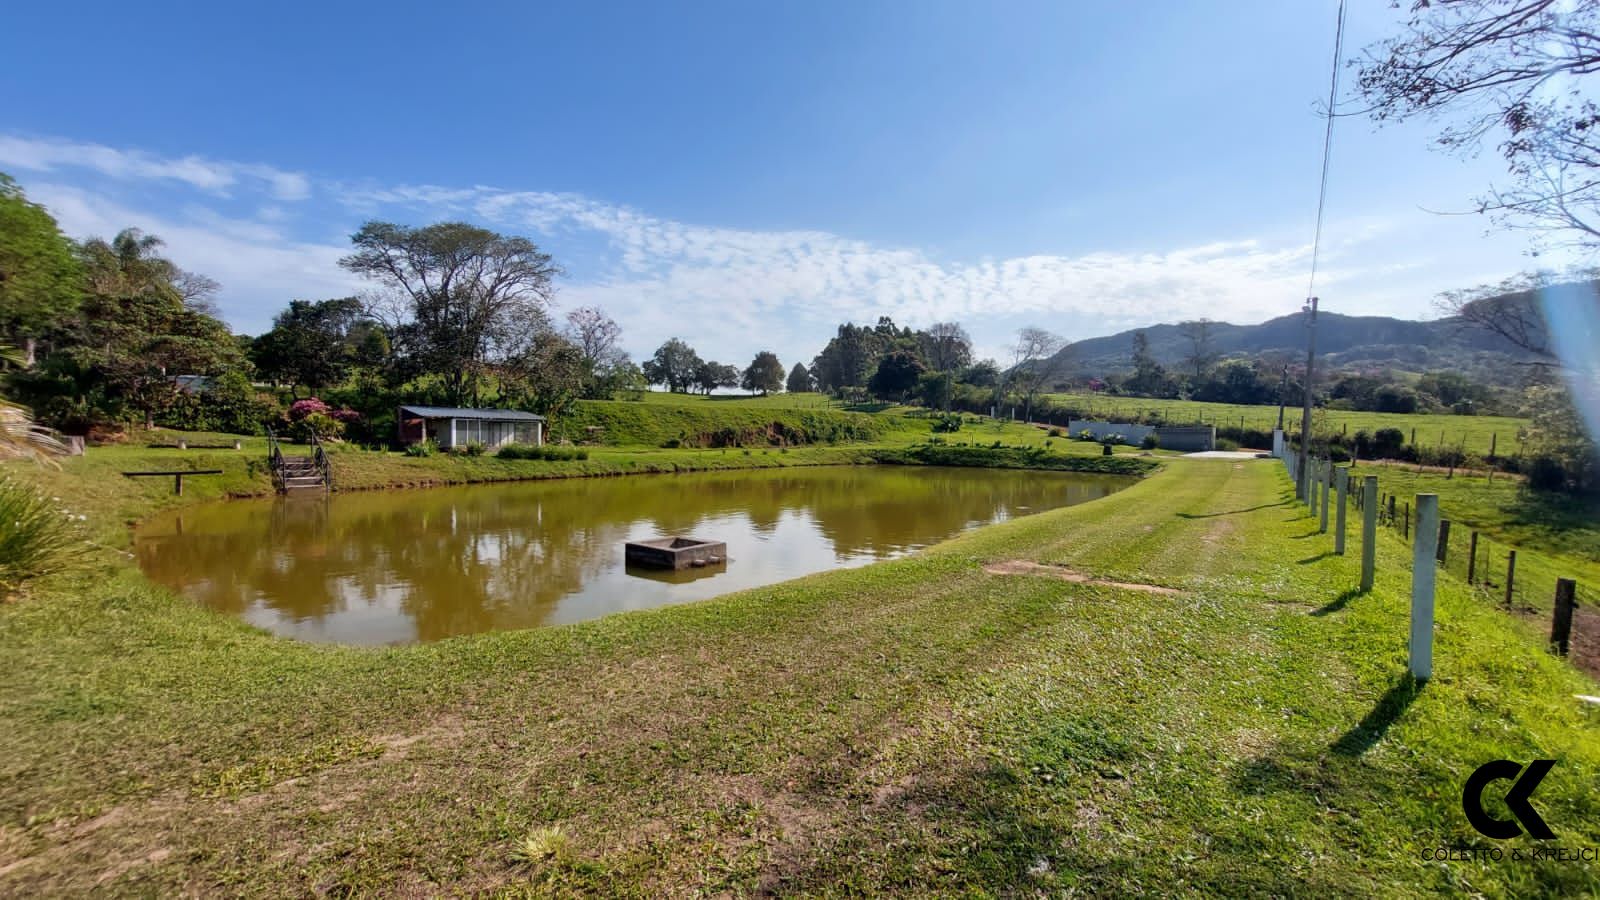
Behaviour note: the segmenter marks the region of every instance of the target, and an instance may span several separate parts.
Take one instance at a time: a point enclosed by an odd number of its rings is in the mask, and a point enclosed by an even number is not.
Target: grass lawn
[[[1515,417],[1385,413],[1314,409],[1314,433],[1347,431],[1352,435],[1363,429],[1398,428],[1405,433],[1407,442],[1423,447],[1463,447],[1468,451],[1486,455],[1496,435],[1495,452],[1508,456],[1517,453],[1517,433],[1528,421]],[[1084,394],[1050,394],[1050,400],[1092,412],[1096,416],[1123,417],[1134,413],[1159,412],[1169,421],[1184,423],[1202,420],[1206,423],[1271,431],[1277,424],[1278,406],[1255,406]],[[1288,431],[1298,430],[1301,412],[1292,406],[1284,413]]]
[[[1376,591],[1356,595],[1356,558],[1336,556],[1290,499],[1282,468],[1270,463],[1182,460],[1110,498],[982,529],[902,560],[826,574],[699,603],[563,626],[376,651],[306,645],[270,637],[153,588],[116,553],[95,551],[0,612],[0,894],[375,894],[489,891],[645,896],[756,892],[903,893],[1521,894],[1600,891],[1598,864],[1511,861],[1536,842],[1478,838],[1460,812],[1461,782],[1486,760],[1558,760],[1533,801],[1567,848],[1600,846],[1600,716],[1572,699],[1597,685],[1544,651],[1536,628],[1495,610],[1448,575],[1440,583],[1436,678],[1419,690],[1405,680],[1406,547],[1385,534]],[[1424,849],[1505,847],[1505,861],[1430,862]]]

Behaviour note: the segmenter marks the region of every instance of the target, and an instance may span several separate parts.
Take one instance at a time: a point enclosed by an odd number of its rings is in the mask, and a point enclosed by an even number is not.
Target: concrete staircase
[[[282,489],[285,493],[300,490],[322,490],[326,488],[325,479],[314,457],[310,456],[290,456],[286,455],[281,457],[280,479]]]

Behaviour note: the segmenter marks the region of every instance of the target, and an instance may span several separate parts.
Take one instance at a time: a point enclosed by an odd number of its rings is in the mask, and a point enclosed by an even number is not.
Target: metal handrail
[[[312,447],[312,457],[322,478],[325,490],[331,490],[331,467],[323,445],[316,431],[313,427],[310,431],[310,443]]]
[[[281,492],[284,488],[283,470],[283,455],[276,434],[270,426],[265,427],[269,448],[269,470],[275,488]]]

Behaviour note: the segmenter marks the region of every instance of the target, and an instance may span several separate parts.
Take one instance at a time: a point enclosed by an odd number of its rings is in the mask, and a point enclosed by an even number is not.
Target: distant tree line
[[[273,425],[288,428],[306,422],[362,440],[386,440],[393,434],[393,409],[402,402],[466,405],[492,404],[556,415],[573,401],[645,390],[644,374],[619,347],[620,327],[600,309],[572,309],[558,324],[550,312],[558,266],[531,241],[458,222],[416,227],[369,221],[352,236],[352,251],[339,265],[371,281],[375,289],[363,298],[292,299],[266,332],[254,338],[235,336],[214,312],[219,283],[181,268],[165,256],[161,239],[130,227],[106,239],[70,240],[46,209],[31,201],[14,181],[0,173],[0,344],[18,347],[21,365],[6,374],[7,393],[32,406],[40,421],[71,434],[111,434],[132,425],[249,433]],[[764,360],[751,384],[771,390],[771,365]]]

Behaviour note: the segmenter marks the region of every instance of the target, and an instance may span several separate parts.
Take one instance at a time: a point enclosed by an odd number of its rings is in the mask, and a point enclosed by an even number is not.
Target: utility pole
[[[1285,413],[1287,381],[1289,370],[1289,366],[1286,362],[1282,368],[1279,392],[1279,409],[1277,423],[1277,430],[1281,432],[1284,428],[1285,420]]]
[[[1308,349],[1304,388],[1304,401],[1301,431],[1301,445],[1299,454],[1301,478],[1297,484],[1297,492],[1301,500],[1306,500],[1312,488],[1308,477],[1311,438],[1312,400],[1314,381],[1315,338],[1318,297],[1311,297],[1303,309],[1307,314]]]

